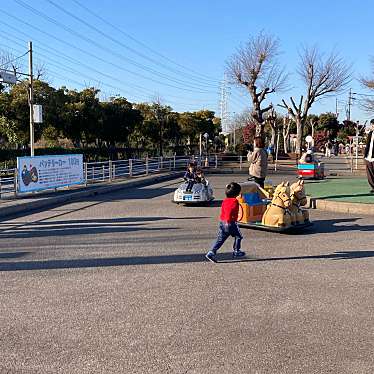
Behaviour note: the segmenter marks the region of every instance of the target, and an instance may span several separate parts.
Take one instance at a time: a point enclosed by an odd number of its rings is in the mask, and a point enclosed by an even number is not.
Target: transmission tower
[[[228,97],[230,93],[229,89],[227,86],[227,78],[225,73],[223,81],[221,83],[221,89],[220,108],[221,124],[222,130],[222,134],[226,135],[230,133],[229,125],[228,104]]]

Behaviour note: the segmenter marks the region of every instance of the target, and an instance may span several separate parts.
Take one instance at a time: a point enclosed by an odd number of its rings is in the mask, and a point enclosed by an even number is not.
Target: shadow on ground
[[[0,238],[32,238],[52,236],[87,235],[94,235],[104,233],[113,233],[143,231],[162,231],[179,230],[179,228],[171,227],[144,227],[150,222],[156,222],[166,220],[198,220],[207,218],[208,217],[128,217],[108,219],[96,219],[90,220],[86,219],[78,220],[56,221],[50,221],[50,218],[44,219],[32,222],[19,222],[10,228],[6,227],[1,231],[1,225],[7,225],[0,223]]]
[[[369,231],[369,232],[374,230],[374,225],[362,225],[355,223],[361,218],[336,218],[338,219],[318,220],[312,222],[315,224],[306,230],[305,233],[314,234],[333,233],[340,232],[361,231],[365,232]]]
[[[131,199],[135,200],[144,199],[152,199],[173,193],[177,187],[178,183],[174,182],[169,184],[160,186],[150,186],[129,188],[124,186],[123,190],[120,190],[105,194],[95,194],[87,198],[67,201],[60,203],[54,203],[49,206],[49,210],[70,204],[83,203],[87,203],[87,205],[79,208],[79,210],[110,202],[117,202]],[[8,220],[26,216],[41,212],[46,211],[46,207],[29,210],[5,217],[0,219],[0,223]],[[174,188],[170,188],[171,184],[175,186]],[[67,214],[67,212],[60,215]]]
[[[206,261],[203,254],[185,254],[171,255],[149,256],[122,257],[108,258],[77,259],[63,260],[31,261],[7,262],[0,262],[0,271],[23,271],[40,270],[63,269],[89,268],[123,266],[148,265],[170,264],[193,263],[202,262]],[[231,255],[227,253],[219,255],[219,263],[242,263],[246,262],[251,263],[259,262],[280,261],[318,260],[350,260],[368,258],[374,257],[374,251],[346,251],[342,252],[335,252],[331,254],[314,255],[306,256],[277,257],[257,258],[248,258],[237,260],[232,259]],[[215,265],[207,262],[207,266],[217,266]]]

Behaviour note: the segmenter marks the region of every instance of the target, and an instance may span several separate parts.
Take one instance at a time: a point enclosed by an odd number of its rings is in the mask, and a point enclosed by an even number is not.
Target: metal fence
[[[163,157],[139,159],[132,159],[112,161],[111,160],[100,162],[92,162],[84,163],[84,185],[103,182],[109,182],[120,179],[129,178],[168,171],[185,169],[188,163],[195,158],[187,156],[173,156],[171,157]],[[13,196],[17,196],[17,169],[0,170],[0,198],[8,198]]]
[[[16,192],[16,169],[2,169],[4,170],[0,170],[0,198],[7,196],[14,195]]]
[[[202,156],[177,156],[119,160],[114,161],[92,162],[84,163],[84,185],[103,182],[109,182],[120,179],[129,178],[163,172],[170,170],[181,170],[186,169],[187,165],[190,161],[194,161],[198,166],[214,169],[220,168],[225,169],[238,170],[238,171],[247,169],[249,165],[245,156],[240,156],[220,154],[211,154]],[[17,195],[17,174],[16,169],[9,169],[7,170],[0,170],[0,198],[5,198]],[[274,171],[280,170],[276,163],[274,164]]]

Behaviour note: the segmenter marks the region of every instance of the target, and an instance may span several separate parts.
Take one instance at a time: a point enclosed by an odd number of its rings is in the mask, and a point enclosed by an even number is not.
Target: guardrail
[[[2,169],[4,170],[0,170],[0,199],[4,196],[8,196],[16,193],[17,182],[16,179],[16,169]]]
[[[186,156],[174,156],[170,157],[163,157],[139,159],[118,160],[114,161],[90,162],[84,163],[84,185],[121,179],[158,173],[169,170],[178,170],[185,169],[187,165],[193,158]],[[17,196],[17,169],[5,169],[0,171],[0,198],[8,198],[12,196]]]
[[[249,165],[245,156],[241,156],[218,154],[212,154],[201,156],[177,156],[119,160],[113,161],[109,160],[100,162],[90,162],[84,163],[84,185],[103,182],[110,182],[115,180],[158,173],[168,170],[179,170],[186,169],[187,164],[191,161],[195,161],[198,166],[213,168],[226,168],[242,170],[247,169]],[[8,169],[6,170],[0,170],[0,198],[4,198],[17,195],[17,176],[16,169]],[[276,165],[274,170],[277,171]]]

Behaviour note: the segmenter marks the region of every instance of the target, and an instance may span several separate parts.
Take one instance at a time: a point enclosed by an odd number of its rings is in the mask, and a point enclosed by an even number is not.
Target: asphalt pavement
[[[243,229],[243,248],[249,255],[242,261],[233,261],[230,256],[232,241],[227,242],[221,252],[219,264],[207,263],[203,256],[216,236],[220,200],[224,194],[224,186],[232,180],[243,181],[245,175],[215,175],[210,178],[215,190],[216,201],[212,206],[190,207],[179,206],[171,203],[172,194],[179,181],[162,182],[156,185],[114,192],[0,222],[0,373],[256,373],[260,374],[271,373],[374,373],[374,250],[373,239],[374,217],[363,217],[311,211],[314,227],[295,236]]]

